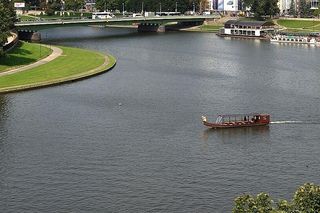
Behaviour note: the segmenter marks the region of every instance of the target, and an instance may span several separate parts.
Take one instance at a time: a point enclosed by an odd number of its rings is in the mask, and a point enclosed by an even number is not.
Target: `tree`
[[[317,10],[316,8],[313,12],[313,15],[319,18],[320,16],[320,5]]]
[[[65,0],[65,3],[64,4],[65,8],[63,9],[68,10],[78,11],[78,10],[83,8],[85,4],[86,3],[82,0]]]
[[[307,183],[302,186],[300,186],[296,192],[295,192],[293,200],[293,209],[299,212],[310,213],[320,212],[320,186],[312,183]]]
[[[258,0],[254,0],[251,6],[251,12],[254,13],[254,17],[257,19],[261,19],[264,14],[265,14],[263,4],[264,4],[264,0],[263,2]]]
[[[253,212],[260,213],[270,213],[274,211],[274,207],[272,205],[273,202],[268,194],[264,193],[260,193],[255,197],[250,196],[252,195],[244,195],[239,197],[235,199],[235,206],[232,211],[234,213],[249,213]]]
[[[0,0],[0,43],[1,47],[0,51],[0,55],[4,55],[3,50],[2,48],[7,41],[8,36],[10,35],[10,31],[14,26],[15,18],[15,14],[14,12],[12,3],[7,0]]]
[[[161,11],[175,11],[177,5],[177,11],[183,13],[189,10],[193,10],[193,3],[195,6],[196,11],[200,11],[200,5],[203,10],[208,4],[207,0],[96,0],[96,6],[97,10],[101,11],[108,10],[117,10],[115,9],[122,11],[122,7],[123,3],[126,11],[135,12],[141,12],[143,7],[144,12],[145,11],[150,11],[159,12],[160,8],[160,4],[161,6]]]
[[[248,7],[250,8],[250,12],[254,13],[254,17],[257,19],[262,19],[266,16],[270,16],[271,17],[279,13],[280,11],[278,5],[278,0],[242,0],[244,7]]]
[[[48,1],[48,3],[46,5],[46,11],[45,11],[47,15],[51,16],[52,14],[53,16],[55,11],[60,11],[62,7],[62,2],[59,0],[51,0],[53,1]]]
[[[275,15],[279,13],[280,11],[277,3],[279,2],[276,0],[265,0],[264,7],[264,9],[265,15],[269,15],[270,17],[270,18]]]
[[[121,1],[115,0],[96,0],[96,6],[97,10],[102,11],[113,10],[120,9],[119,7],[123,4],[121,3],[119,2]],[[123,1],[123,3],[127,3],[129,1]],[[118,4],[120,3],[120,5]]]
[[[291,1],[289,12],[289,15],[296,16],[297,14],[296,13],[296,9],[295,2],[296,1],[292,0]]]
[[[311,12],[310,9],[311,6],[305,1],[307,0],[300,0],[300,16],[302,17],[306,17],[311,14],[309,13]]]
[[[261,193],[254,197],[250,195],[243,195],[236,198],[234,202],[234,206],[232,212],[235,213],[313,213],[320,212],[320,186],[311,183],[307,183],[299,187],[295,193],[293,198],[291,202],[284,200],[279,200],[276,204],[269,195],[265,193]]]

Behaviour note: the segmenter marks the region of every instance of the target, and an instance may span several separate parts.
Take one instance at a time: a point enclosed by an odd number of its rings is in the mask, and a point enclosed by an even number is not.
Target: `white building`
[[[280,12],[280,14],[287,14],[289,11],[291,5],[291,1],[293,0],[280,0],[278,1],[278,5]]]
[[[311,9],[318,9],[319,5],[319,0],[311,0]]]
[[[274,31],[274,23],[265,21],[251,21],[233,20],[229,20],[224,24],[224,28],[220,30],[219,34],[222,36],[243,37],[250,37],[255,38],[259,37],[264,38],[267,34],[275,32]]]
[[[214,10],[214,0],[208,0],[209,9],[210,11]]]
[[[218,10],[223,11],[238,11],[238,0],[218,0]]]
[[[292,1],[294,1],[295,9],[297,10],[299,9],[300,1],[301,0],[280,0],[278,1],[278,5],[281,14],[288,14],[289,11],[291,6]],[[319,5],[319,2],[320,0],[307,0],[307,3],[311,3],[310,4],[311,9],[317,9]]]

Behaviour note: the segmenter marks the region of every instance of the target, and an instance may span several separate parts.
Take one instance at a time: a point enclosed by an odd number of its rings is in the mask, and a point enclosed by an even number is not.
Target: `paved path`
[[[52,49],[52,53],[47,57],[36,62],[25,66],[23,66],[16,68],[5,71],[0,73],[0,77],[3,76],[12,74],[23,71],[33,68],[34,68],[47,63],[53,60],[62,55],[63,52],[62,49],[58,48],[58,47],[46,45],[41,45]]]

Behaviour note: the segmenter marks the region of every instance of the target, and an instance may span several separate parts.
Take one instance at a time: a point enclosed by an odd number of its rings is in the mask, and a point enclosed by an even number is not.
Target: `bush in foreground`
[[[284,200],[279,200],[276,204],[272,199],[269,194],[265,193],[261,193],[256,196],[248,195],[244,195],[237,197],[234,201],[234,207],[232,211],[234,213],[320,213],[320,186],[312,183],[307,183],[299,187],[295,193],[291,202]]]

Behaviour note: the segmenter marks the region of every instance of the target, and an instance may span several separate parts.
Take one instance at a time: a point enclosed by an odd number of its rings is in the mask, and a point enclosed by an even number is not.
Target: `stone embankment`
[[[6,52],[10,50],[15,47],[19,40],[18,38],[18,34],[14,32],[11,32],[11,37],[10,35],[7,39],[7,43],[4,44],[3,49]]]

